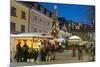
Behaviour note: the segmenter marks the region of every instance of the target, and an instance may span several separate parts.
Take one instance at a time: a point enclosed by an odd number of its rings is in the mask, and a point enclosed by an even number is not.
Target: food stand
[[[70,38],[69,36],[68,43],[69,46],[74,45],[79,45],[82,40],[79,36],[71,36]]]
[[[74,46],[76,50],[77,48],[75,47],[80,46],[88,46],[86,45],[90,42],[86,41],[83,41],[79,36],[71,36],[68,40],[68,45],[72,48]]]
[[[52,40],[53,39],[52,36],[46,35],[41,35],[44,33],[22,33],[18,34],[11,34],[10,38],[11,36],[10,44],[10,48],[12,49],[10,49],[12,57],[14,57],[16,52],[16,44],[17,46],[18,42],[21,42],[20,46],[21,44],[21,46],[22,48],[25,43],[26,41],[27,46],[30,48],[40,48],[38,47],[42,44],[40,44],[42,40],[47,39],[51,39]]]

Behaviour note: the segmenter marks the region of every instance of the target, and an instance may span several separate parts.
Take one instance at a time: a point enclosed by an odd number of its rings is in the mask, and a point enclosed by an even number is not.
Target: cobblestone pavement
[[[24,64],[24,66],[37,65],[42,65],[47,64],[45,65],[50,64],[56,64],[69,63],[75,63],[84,62],[88,62],[90,57],[88,57],[90,56],[84,53],[83,58],[84,59],[78,60],[78,56],[74,57],[72,57],[72,52],[67,50],[66,50],[62,53],[56,53],[56,59],[54,60],[52,60],[44,62],[35,62],[37,63],[33,62],[20,62],[22,63],[11,62],[11,66],[23,66]]]

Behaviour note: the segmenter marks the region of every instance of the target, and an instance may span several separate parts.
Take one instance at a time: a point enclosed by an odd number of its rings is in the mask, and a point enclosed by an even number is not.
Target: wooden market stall
[[[16,50],[16,44],[17,46],[18,42],[21,42],[20,46],[21,45],[22,48],[25,43],[26,41],[27,46],[30,48],[39,48],[40,43],[39,45],[40,41],[41,41],[45,39],[52,39],[52,36],[44,35],[41,34],[43,33],[22,33],[18,34],[11,34],[10,39],[10,47],[11,57],[13,58],[15,56]]]

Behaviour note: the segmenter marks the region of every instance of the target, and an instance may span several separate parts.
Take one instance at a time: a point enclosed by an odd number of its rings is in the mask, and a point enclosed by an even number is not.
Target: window
[[[45,31],[44,32],[45,34]]]
[[[36,32],[36,28],[34,28],[34,32]]]
[[[23,25],[21,25],[21,32],[25,32],[25,26]]]
[[[38,31],[41,32],[41,31],[42,30]]]
[[[16,16],[16,8],[15,7],[11,7],[11,16]]]
[[[37,16],[33,17],[36,19],[34,20],[37,20]]]
[[[40,22],[42,22],[42,19],[40,17]]]
[[[16,24],[13,22],[11,22],[10,25],[11,26],[10,29],[11,33],[14,32],[15,32],[16,28]]]
[[[49,26],[49,21],[48,24]]]
[[[45,24],[45,19],[43,23]]]
[[[21,16],[22,19],[25,19],[25,15],[26,15],[24,11],[22,11]]]

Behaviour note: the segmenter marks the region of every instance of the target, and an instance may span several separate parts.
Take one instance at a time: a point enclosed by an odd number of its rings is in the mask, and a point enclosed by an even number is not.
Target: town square
[[[71,63],[90,62],[94,62],[95,60],[95,6],[85,5],[67,4],[54,3],[38,2],[23,1],[19,1],[11,0],[10,10],[10,62],[11,66],[24,66],[35,65],[60,64]]]

